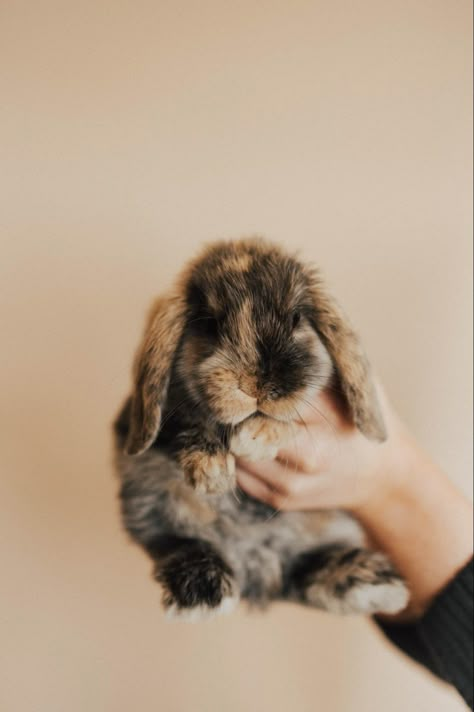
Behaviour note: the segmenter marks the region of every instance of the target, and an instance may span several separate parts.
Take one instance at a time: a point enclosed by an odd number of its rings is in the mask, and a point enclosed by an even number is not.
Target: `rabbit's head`
[[[327,293],[316,272],[279,248],[262,240],[253,239],[231,242],[220,242],[210,246],[182,274],[172,293],[157,300],[151,312],[135,365],[130,429],[126,449],[129,455],[141,453],[151,445],[158,432],[172,369],[185,385],[190,399],[204,406],[210,418],[222,424],[235,425],[256,412],[281,420],[293,420],[299,418],[299,408],[310,399],[314,391],[324,389],[333,375],[337,380],[354,423],[367,437],[383,440],[385,433],[367,363],[357,338],[338,307]]]

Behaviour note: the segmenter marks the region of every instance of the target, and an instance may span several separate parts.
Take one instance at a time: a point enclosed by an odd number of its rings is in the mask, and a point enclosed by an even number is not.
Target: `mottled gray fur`
[[[134,458],[117,452],[116,466],[121,478],[121,503],[124,525],[133,538],[147,550],[156,539],[171,532],[182,536],[209,542],[230,566],[233,572],[232,587],[222,598],[231,598],[236,603],[242,598],[252,605],[264,608],[272,600],[287,599],[340,613],[371,613],[381,609],[389,612],[401,609],[407,601],[406,588],[388,560],[383,555],[363,549],[364,535],[361,529],[349,515],[339,511],[307,513],[289,513],[277,512],[237,492],[208,496],[196,493],[185,481],[180,467],[165,454],[155,448]],[[300,556],[313,549],[332,552],[332,546],[339,557],[341,551],[359,551],[357,567],[349,561],[346,567],[328,570],[327,566],[301,586],[292,583],[293,564]],[[170,605],[166,590],[163,598],[172,614],[186,614],[185,608]],[[206,615],[205,606],[197,606],[198,617]],[[384,579],[377,583],[378,573],[383,573]],[[363,567],[359,566],[361,556],[365,558]],[[223,608],[216,606],[218,612]]]

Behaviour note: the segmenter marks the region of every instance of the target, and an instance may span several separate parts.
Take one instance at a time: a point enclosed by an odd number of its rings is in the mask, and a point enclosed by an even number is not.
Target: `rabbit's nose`
[[[239,383],[239,387],[241,391],[242,391],[247,395],[252,398],[256,398],[258,391],[257,385],[256,378],[252,376],[245,376],[240,379]]]

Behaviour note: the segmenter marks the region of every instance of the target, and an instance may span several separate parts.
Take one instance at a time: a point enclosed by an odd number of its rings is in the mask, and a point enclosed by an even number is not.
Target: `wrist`
[[[412,595],[410,605],[398,620],[405,620],[418,617],[428,608],[434,598],[472,557],[472,505],[452,484],[447,476],[432,462],[411,437],[401,429],[392,441],[390,456],[386,458],[387,476],[381,478],[381,484],[353,513],[360,521],[375,546],[387,554],[407,581]]]
[[[425,468],[421,466],[422,454],[414,441],[401,423],[392,423],[389,438],[382,444],[372,446],[373,456],[369,471],[369,477],[371,484],[365,497],[354,504],[351,509],[351,513],[372,529],[378,528],[379,523],[386,519],[386,512],[394,508],[399,509],[402,503],[408,504],[410,500],[416,501],[424,484],[420,480],[424,476]]]

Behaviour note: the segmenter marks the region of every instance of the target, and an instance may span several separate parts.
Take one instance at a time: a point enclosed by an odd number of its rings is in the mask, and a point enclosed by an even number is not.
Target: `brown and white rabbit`
[[[275,246],[259,239],[214,243],[186,268],[171,292],[159,298],[153,306],[135,362],[134,387],[115,424],[117,468],[121,483],[120,495],[124,526],[154,561],[154,576],[163,586],[163,604],[169,612],[193,618],[226,610],[242,599],[261,607],[274,600],[287,599],[338,613],[394,613],[406,607],[409,595],[405,584],[384,554],[365,548],[363,532],[354,520],[340,511],[303,513],[277,511],[235,490],[235,455],[250,459],[273,458],[290,433],[300,403],[337,380],[354,423],[366,437],[383,441],[385,432],[368,366],[358,339],[323,286],[317,272]]]

